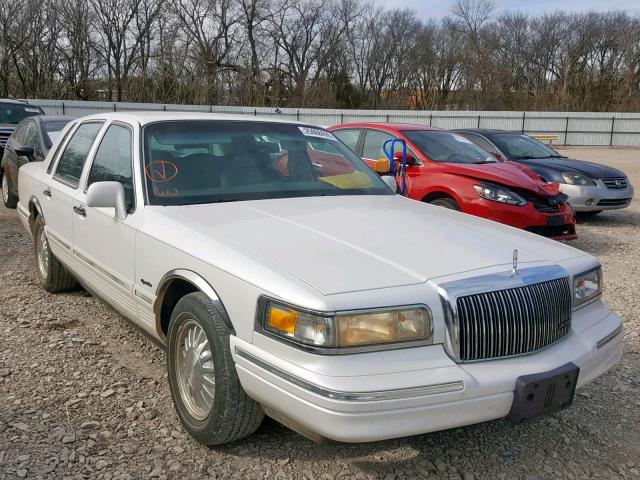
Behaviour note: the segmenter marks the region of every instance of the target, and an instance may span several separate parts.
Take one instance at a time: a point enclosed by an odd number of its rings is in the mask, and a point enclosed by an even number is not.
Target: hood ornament
[[[515,249],[513,251],[513,268],[511,272],[512,276],[518,275],[518,269],[517,271],[518,263],[518,251],[519,250]]]

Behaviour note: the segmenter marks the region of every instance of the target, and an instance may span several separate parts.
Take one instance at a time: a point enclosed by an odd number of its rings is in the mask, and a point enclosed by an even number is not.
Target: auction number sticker
[[[299,126],[299,129],[304,135],[322,138],[330,140],[337,141],[337,140],[331,133],[321,129],[306,127]]]

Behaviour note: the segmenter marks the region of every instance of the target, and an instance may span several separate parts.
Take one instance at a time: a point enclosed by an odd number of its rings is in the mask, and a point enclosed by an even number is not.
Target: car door
[[[3,161],[3,168],[7,171],[8,177],[15,188],[17,185],[19,164],[19,160],[15,152],[15,148],[21,146],[23,142],[30,123],[33,123],[29,120],[23,120],[18,125],[16,129],[7,141]]]
[[[68,139],[66,145],[61,149],[52,172],[51,180],[42,192],[35,192],[39,199],[43,212],[45,224],[45,229],[51,250],[62,262],[73,270],[77,265],[76,257],[72,255],[73,231],[73,217],[74,199],[78,190],[84,165],[96,138],[104,125],[104,121],[88,121],[79,124]]]
[[[366,129],[364,139],[362,142],[362,157],[371,167],[376,160],[386,157],[383,146],[386,141],[396,137],[393,134],[379,130],[371,129]],[[411,148],[407,147],[407,151],[419,162],[414,165],[407,166],[407,193],[410,194],[416,185],[416,181],[420,173],[420,162],[419,158]],[[394,152],[402,152],[402,144],[397,142],[394,147]],[[399,187],[402,185],[399,182]]]
[[[73,213],[73,243],[74,253],[79,259],[79,272],[89,288],[94,290],[105,300],[130,319],[136,318],[137,310],[133,295],[133,288],[135,277],[135,233],[141,210],[136,208],[134,196],[133,165],[133,150],[134,132],[131,126],[118,122],[111,122],[98,142],[91,159],[87,164],[82,182],[83,188],[75,195]],[[94,183],[104,181],[118,181],[124,186],[128,214],[124,220],[116,219],[114,208],[100,208],[88,207],[86,203],[87,189]]]

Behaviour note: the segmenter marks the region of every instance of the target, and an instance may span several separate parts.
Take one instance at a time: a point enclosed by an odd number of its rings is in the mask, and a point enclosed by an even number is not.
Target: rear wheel
[[[53,293],[68,290],[75,286],[76,282],[74,278],[51,252],[47,236],[44,227],[44,222],[41,216],[38,216],[35,221],[34,228],[34,255],[36,262],[36,271],[39,282],[44,289]]]
[[[460,210],[460,208],[456,201],[454,199],[446,197],[441,197],[443,198],[438,198],[431,201],[429,203],[433,205],[442,207],[458,211]]]
[[[251,435],[261,424],[264,414],[258,404],[246,395],[240,383],[231,354],[229,341],[230,331],[217,307],[213,305],[207,296],[200,292],[194,292],[183,297],[174,308],[168,329],[166,353],[169,383],[174,404],[180,420],[189,433],[199,442],[206,445],[224,444]]]
[[[18,203],[18,199],[12,192],[10,186],[10,181],[8,177],[6,171],[2,175],[2,198],[4,205],[8,208],[15,209]]]

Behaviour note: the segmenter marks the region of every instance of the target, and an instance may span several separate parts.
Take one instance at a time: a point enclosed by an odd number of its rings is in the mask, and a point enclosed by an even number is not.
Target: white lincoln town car
[[[622,321],[601,301],[602,271],[596,258],[563,244],[479,218],[413,201],[396,194],[394,179],[380,177],[328,131],[308,124],[212,114],[117,113],[88,116],[69,123],[44,161],[26,164],[19,170],[19,218],[33,236],[37,275],[43,288],[56,293],[80,283],[165,347],[170,389],[179,418],[190,434],[201,443],[215,445],[246,437],[257,429],[265,414],[312,439],[363,442],[418,434],[502,418],[519,424],[570,406],[576,390],[613,366],[622,356]]]

